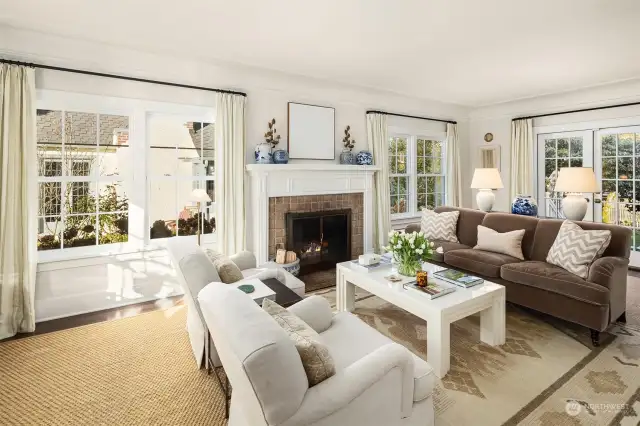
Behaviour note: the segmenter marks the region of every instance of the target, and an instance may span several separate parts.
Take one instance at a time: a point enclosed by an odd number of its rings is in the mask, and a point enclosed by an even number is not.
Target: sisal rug
[[[325,270],[313,272],[297,277],[305,283],[305,289],[307,293],[311,293],[326,288],[335,287],[336,283],[336,272],[335,269]]]
[[[224,400],[214,376],[208,376],[205,371],[197,369],[185,329],[186,307],[180,306],[169,310],[147,313],[134,317],[106,322],[0,343],[0,425],[133,425],[224,425]]]

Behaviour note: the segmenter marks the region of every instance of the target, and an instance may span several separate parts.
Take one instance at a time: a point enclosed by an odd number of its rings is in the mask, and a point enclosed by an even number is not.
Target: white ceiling
[[[12,26],[175,55],[237,63],[396,92],[407,95],[470,106],[477,106],[581,88],[640,76],[640,0],[325,0],[319,1],[297,0],[0,0],[0,22]]]

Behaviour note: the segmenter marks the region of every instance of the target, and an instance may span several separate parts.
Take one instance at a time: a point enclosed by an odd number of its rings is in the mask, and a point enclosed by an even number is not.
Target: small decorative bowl
[[[255,291],[255,287],[253,285],[249,284],[244,284],[239,286],[238,285],[238,289],[248,294],[252,293]]]

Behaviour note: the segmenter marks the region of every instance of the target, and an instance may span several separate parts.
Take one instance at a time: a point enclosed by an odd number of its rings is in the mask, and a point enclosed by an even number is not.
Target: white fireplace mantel
[[[275,197],[334,194],[363,192],[363,245],[365,253],[373,250],[373,229],[372,225],[373,211],[373,176],[380,168],[376,166],[343,165],[320,163],[296,163],[287,165],[267,164],[250,164],[245,167],[250,177],[249,195],[249,209],[252,219],[247,223],[252,249],[256,256],[258,265],[268,261],[269,197]]]

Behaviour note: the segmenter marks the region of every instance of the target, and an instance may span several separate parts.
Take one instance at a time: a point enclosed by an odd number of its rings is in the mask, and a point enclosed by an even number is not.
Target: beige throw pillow
[[[214,265],[222,282],[228,284],[234,283],[243,279],[244,279],[241,271],[236,264],[224,255],[214,250],[209,249],[205,249],[205,253]]]
[[[459,242],[456,233],[457,227],[457,223],[460,212],[456,211],[437,213],[427,209],[423,209],[421,221],[421,230],[429,240],[436,240],[452,242]]]
[[[308,379],[309,386],[313,386],[327,379],[335,374],[335,363],[326,346],[319,341],[317,332],[296,315],[272,301],[268,299],[264,299],[262,305],[263,309],[273,317],[293,341],[299,354]]]
[[[522,251],[522,240],[526,230],[517,230],[501,233],[487,227],[480,225],[478,225],[477,245],[472,248],[476,249],[503,254],[514,257],[524,261],[524,257]]]
[[[547,256],[546,261],[562,268],[585,279],[588,277],[590,265],[598,258],[601,257],[611,241],[611,232],[608,230],[584,230],[578,225],[565,219]]]

